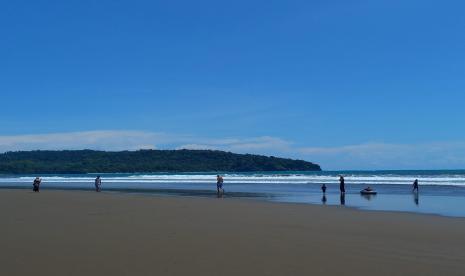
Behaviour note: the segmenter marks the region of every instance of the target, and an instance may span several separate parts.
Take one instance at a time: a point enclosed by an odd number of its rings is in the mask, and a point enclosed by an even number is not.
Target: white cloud
[[[154,148],[171,148],[202,149],[214,149],[241,152],[264,152],[276,149],[282,149],[287,148],[289,143],[282,139],[270,137],[238,138],[227,138],[217,139],[205,138],[188,135],[182,135],[152,132],[136,131],[123,131],[104,130],[100,131],[92,131],[26,135],[20,135],[0,136],[0,152],[23,150],[38,150],[83,149],[112,150],[110,151],[125,150],[132,150]]]
[[[231,151],[235,152],[244,153],[261,153],[265,154],[267,153],[281,151],[287,151],[291,148],[291,143],[282,139],[266,136],[260,137],[237,139],[197,139],[202,143],[191,143],[178,146],[177,148],[190,149],[211,149]]]
[[[43,150],[76,149],[120,150],[131,150],[145,148],[155,148],[155,142],[165,141],[168,138],[167,135],[159,133],[152,133],[133,131],[87,131],[85,132],[55,133],[49,134],[24,135],[8,136],[0,136],[0,152],[22,150],[34,150],[39,149]]]
[[[372,143],[335,147],[311,147],[297,149],[301,154],[315,160],[318,160],[325,168],[344,169],[456,169],[465,168],[465,142],[436,142],[432,143],[406,144]]]
[[[465,142],[448,142],[412,144],[366,143],[333,147],[302,147],[281,138],[266,136],[260,137],[212,139],[195,136],[141,131],[93,131],[45,134],[5,136],[0,136],[0,152],[22,150],[36,150],[85,149],[108,150],[112,151],[162,148],[191,149],[210,149],[244,153],[271,155],[303,159],[320,164],[325,169],[442,169],[465,168]]]

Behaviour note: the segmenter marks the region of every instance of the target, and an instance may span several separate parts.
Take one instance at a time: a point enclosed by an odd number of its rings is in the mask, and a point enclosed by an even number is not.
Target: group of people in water
[[[340,200],[341,205],[345,205],[345,191],[346,193],[345,184],[345,180],[343,176],[339,177]],[[414,194],[414,201],[417,206],[419,203],[418,195],[419,191],[419,183],[418,179],[415,179],[412,186],[412,191]],[[368,198],[368,200],[371,195],[376,195],[377,193],[374,189],[369,186],[360,191],[360,194]],[[322,184],[321,188],[323,195],[322,200],[323,204],[326,204],[327,200],[326,196],[327,186],[324,184]]]
[[[223,196],[225,192],[223,185],[225,181],[221,175],[217,175],[216,180],[217,178],[217,193],[218,197]],[[339,178],[339,187],[341,195],[341,204],[345,204],[345,180],[342,174]],[[33,192],[39,192],[42,181],[41,177],[36,177],[33,182]],[[100,192],[101,190],[102,180],[100,176],[97,176],[94,181],[95,191]],[[363,195],[375,195],[377,192],[369,186],[359,192]],[[413,187],[412,192],[418,195],[419,189],[419,183],[417,178],[413,183]],[[324,204],[326,201],[326,196],[327,186],[324,184],[322,184],[321,189],[323,193],[323,198],[322,200]]]
[[[345,192],[345,180],[343,176],[340,176],[339,180],[340,184],[340,190],[341,194],[344,194]],[[324,194],[325,194],[327,189],[327,186],[323,183],[322,187],[321,185],[321,189],[323,193]]]
[[[341,194],[345,194],[346,190],[345,189],[345,180],[343,176],[339,176],[339,186],[340,192]],[[374,189],[369,186],[368,186],[361,191],[362,195],[363,193],[370,194],[376,194],[376,192]],[[415,179],[413,183],[413,187],[412,192],[417,193],[419,192],[419,184],[418,179]],[[324,195],[326,193],[327,187],[324,183],[321,187],[321,189]]]

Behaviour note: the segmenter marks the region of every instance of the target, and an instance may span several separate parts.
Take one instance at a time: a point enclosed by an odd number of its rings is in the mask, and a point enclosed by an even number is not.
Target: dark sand
[[[0,190],[0,275],[66,276],[71,275],[292,275],[465,275],[465,219],[403,213],[371,212],[338,207],[268,203],[242,200],[162,197],[73,191],[43,191],[39,194],[21,190]]]

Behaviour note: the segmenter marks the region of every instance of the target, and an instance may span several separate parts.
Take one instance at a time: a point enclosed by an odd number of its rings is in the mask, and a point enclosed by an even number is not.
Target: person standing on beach
[[[37,176],[33,182],[33,191],[35,192],[39,192],[40,185],[42,180],[38,177]]]
[[[326,190],[327,188],[325,184],[324,183],[321,187],[321,189],[324,195],[326,192]]]
[[[224,194],[223,184],[224,180],[222,176],[218,175],[217,176],[217,194],[220,195],[220,191],[221,189],[221,193]]]
[[[97,177],[95,180],[95,186],[96,192],[100,192],[101,190],[101,182],[102,184],[101,178],[102,177],[98,176]]]
[[[418,192],[419,190],[418,178],[417,180],[416,178],[413,184],[413,192]]]
[[[343,195],[345,192],[345,181],[343,176],[341,175],[339,179],[340,185],[340,191]]]

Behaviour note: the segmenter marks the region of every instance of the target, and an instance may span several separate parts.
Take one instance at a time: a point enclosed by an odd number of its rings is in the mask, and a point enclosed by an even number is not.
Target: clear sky
[[[88,148],[113,150],[145,148],[207,148],[299,158],[319,163],[326,169],[422,169],[465,168],[465,1],[394,0],[327,1],[135,1],[2,1],[0,5],[0,151],[37,149]]]

